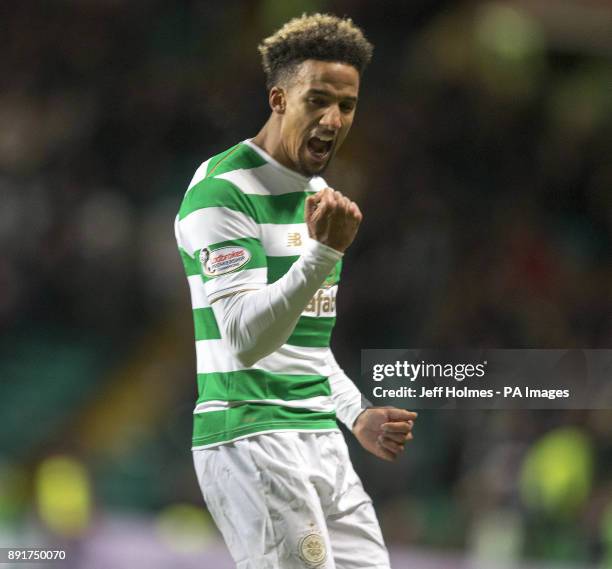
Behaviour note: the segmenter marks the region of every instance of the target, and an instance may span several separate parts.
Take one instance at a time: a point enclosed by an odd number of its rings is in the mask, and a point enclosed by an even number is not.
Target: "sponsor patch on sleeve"
[[[202,249],[200,255],[200,261],[204,274],[209,277],[216,277],[234,271],[247,264],[251,258],[250,252],[243,247],[237,246],[227,246],[211,251],[207,248]]]

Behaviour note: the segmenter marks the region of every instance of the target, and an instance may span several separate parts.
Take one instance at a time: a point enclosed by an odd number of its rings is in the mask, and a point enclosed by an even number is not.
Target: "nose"
[[[336,131],[340,129],[342,125],[341,114],[339,107],[336,105],[330,105],[326,110],[320,121],[320,125],[329,129],[330,130]]]

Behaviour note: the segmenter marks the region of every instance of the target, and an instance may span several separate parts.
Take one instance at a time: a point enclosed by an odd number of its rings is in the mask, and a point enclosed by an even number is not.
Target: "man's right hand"
[[[307,198],[305,208],[305,219],[310,237],[343,253],[353,241],[363,217],[358,205],[353,202],[339,192],[326,188]]]

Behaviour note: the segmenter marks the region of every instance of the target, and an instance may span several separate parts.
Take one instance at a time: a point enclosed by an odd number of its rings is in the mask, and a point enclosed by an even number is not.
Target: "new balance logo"
[[[293,233],[288,233],[288,237],[287,244],[288,247],[297,247],[302,246],[302,241],[301,234],[298,232],[291,232]]]

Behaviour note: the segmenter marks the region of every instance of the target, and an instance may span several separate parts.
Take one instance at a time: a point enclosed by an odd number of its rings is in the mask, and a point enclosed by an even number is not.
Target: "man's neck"
[[[259,132],[251,141],[263,150],[279,163],[287,168],[297,172],[294,165],[289,159],[282,147],[280,133],[280,127],[275,116],[271,115]]]

